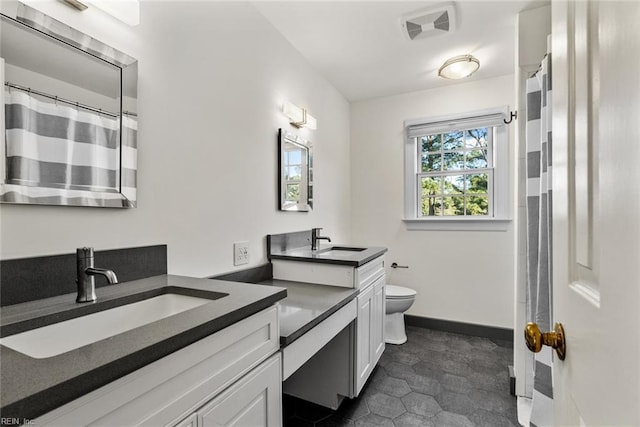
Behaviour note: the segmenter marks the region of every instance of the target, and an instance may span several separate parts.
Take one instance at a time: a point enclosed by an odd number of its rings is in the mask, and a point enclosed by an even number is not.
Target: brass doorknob
[[[566,350],[565,335],[563,327],[561,323],[556,323],[554,326],[554,331],[542,333],[536,323],[527,323],[527,324],[524,330],[524,334],[527,347],[533,352],[537,353],[541,350],[543,345],[549,346],[555,349],[560,360],[564,360],[566,356]]]

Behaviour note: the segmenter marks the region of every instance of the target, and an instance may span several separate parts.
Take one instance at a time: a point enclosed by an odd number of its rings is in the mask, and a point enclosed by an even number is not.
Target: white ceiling
[[[403,35],[400,16],[419,10],[437,6],[441,1],[294,1],[255,1],[254,5],[312,65],[318,69],[348,100],[355,101],[438,87],[461,82],[443,79],[437,76],[437,70],[447,58],[470,53],[479,59],[481,66],[478,72],[463,81],[475,80],[513,73],[515,61],[516,17],[520,11],[539,7],[549,2],[541,0],[514,0],[494,1],[460,0],[454,2],[457,19],[455,32],[411,41]]]

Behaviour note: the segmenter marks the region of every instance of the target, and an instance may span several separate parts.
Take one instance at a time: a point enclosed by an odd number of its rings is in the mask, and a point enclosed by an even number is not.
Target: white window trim
[[[495,124],[495,115],[507,119],[509,110],[507,106],[502,107],[470,112],[462,114],[408,120],[404,122],[406,139],[405,148],[405,178],[404,187],[405,203],[403,220],[408,230],[487,231],[505,231],[510,227],[511,219],[510,215],[509,172],[509,130],[506,124]],[[419,196],[417,182],[418,171],[417,152],[417,138],[409,136],[409,127],[418,125],[433,126],[433,132],[452,130],[456,127],[456,122],[471,118],[475,120],[487,115],[487,121],[492,121],[496,131],[494,143],[493,202],[493,217],[419,217],[417,212]]]

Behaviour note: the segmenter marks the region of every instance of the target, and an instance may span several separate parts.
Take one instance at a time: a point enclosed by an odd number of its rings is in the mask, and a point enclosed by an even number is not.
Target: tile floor
[[[378,365],[358,398],[353,400],[345,399],[336,412],[286,395],[284,401],[284,427],[329,426],[346,426],[363,427],[376,426],[463,427],[470,426],[503,427],[518,426],[516,410],[516,398],[509,393],[508,365],[512,363],[512,343],[407,326],[408,342],[400,346],[387,344],[386,349]]]

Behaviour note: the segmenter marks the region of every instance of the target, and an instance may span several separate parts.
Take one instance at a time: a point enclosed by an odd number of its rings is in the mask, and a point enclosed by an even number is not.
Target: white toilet
[[[415,300],[416,291],[412,289],[404,287],[391,285],[385,285],[386,293],[386,305],[385,328],[385,342],[391,344],[403,344],[408,340],[405,332],[404,313],[411,307]]]

